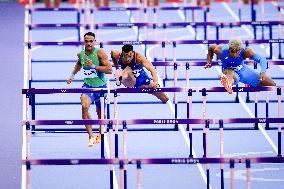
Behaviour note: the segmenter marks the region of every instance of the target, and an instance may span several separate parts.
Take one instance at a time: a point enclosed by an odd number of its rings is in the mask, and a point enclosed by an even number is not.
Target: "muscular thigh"
[[[248,84],[252,86],[258,86],[259,84],[259,79],[258,81],[259,76],[259,72],[258,71],[253,69],[248,66],[245,65],[244,68],[242,68],[239,72],[240,82],[245,83],[243,84]]]
[[[81,98],[81,102],[82,106],[87,107],[89,107],[92,102],[91,103],[91,98],[86,94],[82,94]]]
[[[132,74],[133,76],[132,72],[132,69],[131,68],[127,66],[123,71],[122,74],[123,77],[127,77]]]

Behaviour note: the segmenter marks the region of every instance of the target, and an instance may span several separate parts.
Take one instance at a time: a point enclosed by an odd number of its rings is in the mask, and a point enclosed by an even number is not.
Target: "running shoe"
[[[224,73],[221,77],[221,83],[225,88],[229,94],[232,94],[233,92],[232,86],[230,84],[228,78]]]
[[[94,146],[95,144],[95,139],[96,138],[93,137],[89,138],[88,145],[89,148],[90,146],[90,148]]]
[[[95,144],[99,144],[101,141],[101,134],[100,131],[96,137]]]

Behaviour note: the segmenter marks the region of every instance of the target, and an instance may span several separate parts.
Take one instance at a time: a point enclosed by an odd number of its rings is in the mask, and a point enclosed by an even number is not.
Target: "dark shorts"
[[[93,93],[82,93],[81,96],[84,94],[88,95],[90,98],[92,103],[96,105],[97,108],[101,108],[100,99],[100,92],[97,92]],[[106,85],[96,87],[90,86],[85,83],[84,83],[82,87],[83,88],[106,88]],[[106,99],[107,93],[104,93],[104,104],[106,104]]]

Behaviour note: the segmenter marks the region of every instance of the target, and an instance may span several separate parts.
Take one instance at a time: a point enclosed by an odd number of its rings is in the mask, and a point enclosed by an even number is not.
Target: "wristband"
[[[73,79],[74,79],[75,74],[71,73],[71,75],[69,77]]]

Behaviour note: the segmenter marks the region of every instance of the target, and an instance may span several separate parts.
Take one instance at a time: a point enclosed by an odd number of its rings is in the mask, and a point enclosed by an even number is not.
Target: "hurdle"
[[[139,170],[136,175],[141,175],[141,163],[146,164],[151,162],[151,164],[155,164],[154,161],[158,164],[169,164],[167,160],[171,159],[171,164],[206,164],[207,188],[210,184],[210,175],[209,164],[216,163],[220,164],[221,168],[221,176],[223,171],[223,164],[226,163],[230,162],[231,173],[233,173],[234,164],[238,162],[238,163],[242,163],[246,162],[246,168],[250,169],[250,163],[255,162],[262,162],[262,161],[267,163],[268,159],[272,159],[276,160],[275,163],[283,163],[283,158],[281,154],[281,132],[278,136],[278,153],[277,157],[258,157],[250,162],[248,162],[248,158],[241,159],[239,158],[223,158],[223,146],[224,142],[221,137],[221,134],[223,123],[253,123],[264,122],[258,118],[235,118],[233,119],[210,119],[206,120],[206,124],[208,127],[208,131],[206,134],[205,142],[203,139],[204,156],[201,158],[192,157],[186,158],[158,158],[150,160],[138,160],[141,161],[137,167]],[[52,165],[68,165],[91,164],[108,164],[112,167],[112,164],[119,164],[120,170],[120,186],[125,189],[127,185],[127,164],[130,164],[126,162],[127,158],[126,151],[126,139],[123,139],[124,158],[120,160],[116,158],[117,159],[83,159],[79,160],[74,159],[70,160],[66,159],[52,160],[33,160],[27,159],[22,161],[24,166],[26,164],[26,170],[28,174],[27,183],[31,182],[30,181],[30,176],[31,164]],[[204,123],[205,119],[139,119],[141,120],[72,120],[72,124],[77,125],[91,123],[105,124],[109,121],[109,123],[116,122],[123,125],[123,128],[126,129],[126,124],[171,124],[176,121],[180,124],[199,124]],[[220,158],[212,158],[208,157],[209,143],[208,137],[209,127],[209,123],[215,123],[219,121],[220,127]],[[32,120],[30,121],[26,121],[26,127],[29,132],[29,125],[32,124],[48,125],[59,124],[71,124],[70,120]],[[265,120],[265,122],[276,123],[284,122],[284,118],[270,118]],[[112,184],[113,174],[112,170],[110,170],[110,184]],[[221,186],[224,186],[224,179],[222,175],[221,177]],[[131,164],[135,164],[136,160],[131,160]],[[233,185],[233,176],[231,179],[231,185]],[[141,185],[141,183],[137,183],[137,187]],[[139,177],[138,181],[142,181]],[[248,185],[251,182],[247,182]],[[246,171],[249,173],[249,170]]]
[[[80,8],[41,8],[29,7],[24,10],[28,13],[28,22],[24,24],[28,29],[29,36],[30,36],[28,41],[31,41],[31,33],[30,35],[31,30],[35,30],[33,29],[44,27],[44,28],[48,27],[49,29],[61,27],[66,28],[73,28],[77,29],[77,33],[78,39],[80,42],[82,33],[84,33],[84,29],[86,24],[85,12],[84,9]],[[49,11],[58,12],[74,12],[76,15],[76,22],[74,23],[65,23],[59,24],[61,23],[55,24],[33,24],[33,12],[51,12]]]
[[[52,45],[72,45],[76,44],[80,45],[80,43],[78,42],[64,42],[60,43],[56,42],[39,42],[39,44]],[[175,51],[176,43],[180,43],[182,44],[187,43],[184,41],[175,41],[173,42],[174,48]],[[108,44],[120,44],[121,42],[117,41],[119,42],[105,42]],[[160,43],[157,41],[150,41],[150,44],[155,44]],[[237,90],[236,102],[238,102],[238,92]],[[167,78],[167,75],[164,75],[164,83]],[[176,74],[177,65],[174,65],[175,72]],[[165,48],[165,42],[162,42],[163,48]],[[103,43],[100,43],[100,47],[102,48],[103,47]],[[176,98],[175,96],[175,106],[177,106]],[[176,84],[177,81],[177,77],[174,78]],[[126,42],[122,42],[122,44],[126,43],[130,43],[127,41]],[[187,76],[186,80],[188,81],[188,73],[187,74]],[[34,100],[31,104],[35,104]],[[35,113],[33,110],[33,114],[31,115],[35,115]],[[209,43],[206,41],[204,41],[204,43]],[[187,65],[187,72],[189,68]],[[145,43],[146,46],[147,42],[147,40]],[[34,99],[35,98],[31,98],[33,101]],[[33,120],[35,117],[36,116],[33,116]],[[35,45],[37,44],[35,41]],[[166,74],[166,70],[164,73]],[[188,83],[187,82],[187,87],[188,85]],[[269,103],[267,102],[266,102],[267,104]],[[219,40],[218,42],[220,42]],[[142,41],[141,43],[143,43]],[[170,41],[169,43],[171,43]],[[176,96],[176,94],[174,95]],[[247,101],[249,101],[248,99]],[[32,109],[34,110],[34,108]],[[176,107],[175,109],[177,109]],[[275,64],[275,61],[274,62]],[[164,84],[165,86],[165,83]],[[109,104],[108,105],[109,107]]]
[[[130,15],[134,11],[143,11],[145,15],[148,11],[150,11],[154,13],[154,17],[157,17],[157,11],[175,11],[180,10],[184,12],[184,15],[187,19],[187,12],[190,11],[192,12],[192,22],[196,22],[196,18],[194,14],[197,11],[202,11],[205,13],[202,15],[206,16],[206,12],[210,11],[208,10],[210,9],[206,9],[202,6],[183,6],[175,7],[171,6],[157,7],[144,7],[138,6],[116,7],[118,6],[112,7],[90,7],[86,8],[86,6],[82,6],[78,8],[45,8],[27,7],[26,10],[27,10],[31,13],[34,11],[41,11],[39,12],[45,11],[43,12],[50,11],[80,11],[85,14],[86,10],[90,12],[90,16],[93,16],[94,12],[101,11],[99,12],[108,11],[117,12],[126,11],[130,11]],[[204,18],[203,17],[204,21],[206,20],[205,16]]]
[[[224,43],[228,43],[228,40],[182,40],[178,41],[109,41],[101,42],[99,43],[101,48],[105,45],[122,45],[126,44],[139,45],[144,45],[145,47],[144,53],[146,57],[147,51],[147,45],[160,44],[162,44],[162,49],[164,60],[165,62],[165,56],[166,58],[165,52],[165,48],[166,44],[172,44],[173,46],[174,56],[175,56],[176,48],[177,44],[192,44],[190,45],[197,44],[205,44],[207,45],[215,43],[218,44]],[[75,46],[79,46],[83,44],[82,42],[30,42],[26,44],[30,50],[32,46],[38,45],[49,46],[63,46],[68,45]],[[273,39],[269,40],[246,40],[245,42],[246,46],[253,43],[257,44],[264,43],[268,43],[270,46],[270,58],[272,58],[273,51],[272,44],[275,43],[284,43],[284,39]],[[165,69],[163,77],[164,81],[167,79],[167,71],[165,66]],[[281,53],[281,51],[278,52]]]
[[[140,28],[153,28],[154,32],[156,32],[156,29],[164,29],[164,40],[167,40],[166,33],[166,28],[184,28],[189,26],[194,27],[195,31],[199,28],[204,28],[204,40],[208,39],[207,38],[207,27],[204,26],[204,24],[207,26],[214,26],[216,31],[216,40],[223,39],[221,29],[226,28],[231,28],[240,27],[245,25],[249,25],[256,28],[254,34],[254,39],[257,39],[257,26],[264,27],[269,27],[269,39],[273,39],[273,26],[278,26],[278,36],[281,32],[281,26],[284,25],[284,21],[262,21],[256,22],[244,21],[242,22],[176,22],[160,23],[152,22],[154,23],[142,22],[116,23],[112,23],[80,24],[74,24],[70,23],[64,24],[28,24],[27,26],[30,30],[41,29],[68,29],[84,27],[86,31],[87,29],[92,31],[96,30],[97,38],[99,38],[99,34],[98,29],[123,29],[136,27],[138,30],[136,40],[139,40],[140,34]],[[262,39],[264,39],[264,30],[262,30]],[[197,37],[195,32],[195,40]],[[280,54],[279,56],[280,60],[281,58]],[[280,36],[277,37],[280,38]]]
[[[177,67],[181,67],[185,66],[187,71],[191,68],[189,67],[199,66],[203,66],[206,64],[206,60],[194,61],[196,60],[189,59],[185,59],[181,60],[176,58],[176,61],[175,61]],[[157,67],[162,66],[168,66],[173,67],[175,64],[174,65],[174,60],[169,58],[166,58],[167,61],[159,61],[156,59],[152,62],[153,66]],[[59,62],[66,63],[71,63],[76,62],[75,58],[74,60],[31,60],[33,64],[34,63],[61,63]],[[185,81],[187,82],[186,86],[189,86],[188,82],[191,80],[219,80],[219,78],[208,78],[204,79],[200,78],[190,78],[188,74],[187,74],[186,78],[177,78],[177,81]],[[269,65],[284,65],[284,61],[282,60],[268,60],[268,63],[267,68],[269,68],[268,64]],[[64,80],[57,79],[55,80],[32,80],[32,82],[67,82]],[[220,66],[220,62],[218,61],[212,61],[212,66]],[[244,62],[250,65],[255,63],[252,61],[245,60]],[[281,80],[284,79],[283,77],[272,77],[272,79],[277,79]],[[82,82],[83,80],[78,79],[74,79],[73,82]],[[167,81],[172,81],[175,79],[173,78],[168,78],[164,80]],[[110,81],[115,81],[114,79],[110,79]]]
[[[104,89],[23,89],[23,94],[27,94],[26,98],[28,99],[31,94],[46,94],[63,93],[65,94],[70,93],[95,92],[99,92],[102,94],[108,91],[115,94],[115,103],[114,105],[115,109],[114,115],[117,120],[117,93],[135,93],[139,92],[145,93],[162,92],[184,92],[188,91],[187,119],[191,119],[192,118],[190,114],[192,103],[190,99],[192,95],[192,89],[180,88],[170,88],[150,89],[152,88],[144,89],[139,88],[135,89],[119,88],[121,89],[112,89],[108,90]],[[206,143],[209,130],[209,123],[213,123],[216,121],[213,120],[206,122],[203,120],[207,120],[206,115],[206,98],[207,92],[226,92],[223,87],[213,87],[213,88],[194,90],[202,93],[203,100],[202,113],[202,119],[198,119],[192,122],[186,123],[189,134],[189,138],[192,145],[192,129],[191,124],[203,124],[203,135],[204,153],[204,157],[206,154]],[[175,118],[170,121],[164,121],[160,119],[151,120],[138,120],[133,122],[129,121],[125,122],[125,121],[122,122],[123,126],[123,133],[124,149],[126,145],[125,140],[126,136],[127,124],[173,124],[175,125],[173,129],[174,131],[178,131],[178,124],[183,124],[184,119],[178,120],[177,110],[177,106],[175,106]],[[30,125],[42,124],[53,125],[79,125],[83,122],[79,120],[70,120],[52,121],[46,120],[48,121],[37,121],[26,122],[27,130],[28,132],[30,129]],[[89,124],[96,124],[100,123],[102,137],[102,141],[104,141],[104,137],[105,130],[102,123],[106,124],[110,124],[112,128],[113,122],[115,125],[115,137],[116,151],[115,157],[119,156],[118,155],[118,145],[118,129],[117,127],[118,123],[116,119],[111,123],[104,120],[95,121],[89,120],[85,120]],[[239,119],[235,120],[235,119],[224,120],[224,123],[254,123],[255,125],[260,122],[261,123],[268,123],[270,122],[270,118],[257,118],[257,108],[255,111],[255,118],[247,119],[248,120]],[[246,88],[237,89],[241,92],[245,92],[249,91],[251,92],[268,91],[275,90],[275,87],[244,87]],[[278,103],[278,117],[276,120],[279,119],[281,120],[282,113],[281,102],[281,89],[277,87]],[[280,143],[279,145],[281,149],[281,125],[282,124],[278,124],[278,135]],[[101,142],[101,157],[104,158],[104,142]],[[101,103],[103,103],[103,96],[101,96]],[[249,128],[237,128],[245,130]],[[274,124],[275,119],[271,119]],[[258,129],[256,126],[252,129]],[[281,150],[278,152],[281,156]],[[27,137],[29,137],[29,133],[27,133]]]
[[[246,186],[249,187],[250,185],[250,174],[251,164],[266,163],[284,163],[284,157],[252,157],[244,158],[240,157],[232,158],[182,158],[176,158],[160,158],[138,159],[53,159],[43,159],[23,160],[21,164],[27,166],[27,172],[30,172],[32,166],[41,165],[71,165],[69,166],[78,165],[91,165],[95,164],[104,165],[120,165],[120,171],[123,171],[123,166],[127,164],[131,165],[136,166],[136,188],[139,189],[141,188],[142,182],[141,173],[143,165],[151,164],[153,165],[157,164],[164,165],[172,165],[183,164],[187,165],[190,164],[194,165],[199,164],[227,164],[230,168],[230,172],[234,173],[234,164],[244,164],[247,170],[246,175],[247,180],[246,181]],[[125,177],[121,177],[120,182],[120,186],[125,186],[126,181]],[[230,182],[231,189],[234,184],[234,178],[231,173]],[[211,183],[207,183],[207,186]],[[109,186],[112,188],[114,186]],[[123,187],[121,188],[127,188]]]
[[[95,9],[90,9],[91,13],[84,9],[68,8],[49,9],[43,8],[39,8],[27,9],[31,18],[32,12],[33,11],[77,11],[78,13],[77,23],[67,23],[45,24],[31,24],[31,20],[26,26],[28,27],[29,31],[33,30],[44,29],[78,29],[78,41],[80,41],[82,33],[87,30],[96,31],[97,38],[99,39],[99,29],[112,28],[123,28],[138,27],[137,41],[139,38],[140,28],[152,28],[155,30],[158,28],[163,28],[165,33],[165,29],[170,26],[173,27],[185,27],[189,25],[196,27],[200,26],[204,27],[205,22],[201,22],[195,26],[195,24],[171,23],[163,23],[159,24],[155,20],[152,25],[146,22],[138,23],[134,23],[130,21],[130,19],[128,23],[94,23],[93,18],[94,17],[93,12],[96,11],[121,11],[125,10],[126,11],[141,10],[141,8],[136,7],[120,8],[115,8],[103,7]],[[197,10],[202,10],[201,7],[162,7],[157,9],[160,10],[179,10],[183,9],[186,13],[188,9],[194,11]],[[149,9],[144,8],[145,15]],[[204,12],[204,20],[206,20],[206,12]],[[153,11],[156,12],[157,8],[154,8]],[[145,32],[147,36],[147,31],[145,31]],[[90,14],[90,16],[86,15]]]
[[[145,41],[109,41],[99,42],[100,46],[109,45],[123,45],[127,44],[136,45],[144,45],[145,49],[144,53],[146,56],[147,46],[147,45],[164,44],[171,45],[176,44],[192,44],[190,45],[200,44],[207,45],[216,43],[217,44],[222,44],[227,43],[230,41],[228,40],[177,40],[175,41],[171,40],[165,41],[153,40],[149,41],[147,40]],[[79,46],[83,45],[83,42],[78,41],[65,41],[61,42],[48,41],[44,42],[26,42],[25,45],[26,45],[30,48],[33,46],[39,45],[46,46]],[[257,44],[266,43],[270,45],[270,60],[272,57],[273,51],[272,44],[275,43],[284,43],[284,39],[268,39],[266,40],[245,40],[245,44],[248,46],[250,44]],[[162,46],[162,48],[166,48],[164,47]]]

